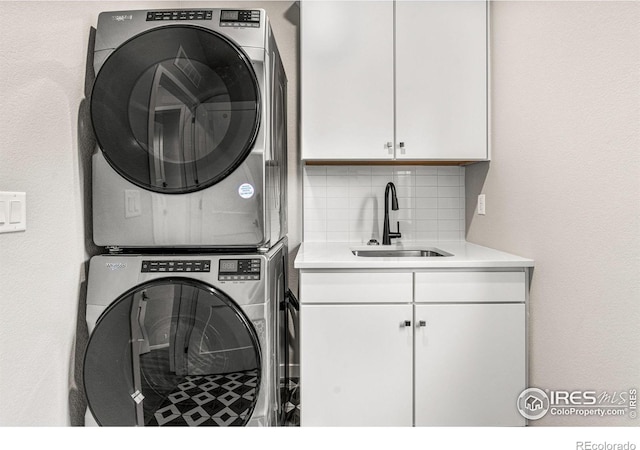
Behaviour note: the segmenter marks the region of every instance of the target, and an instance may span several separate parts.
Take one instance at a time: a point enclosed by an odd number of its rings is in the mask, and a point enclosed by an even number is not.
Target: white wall
[[[536,259],[531,291],[530,364],[531,386],[548,389],[618,391],[640,386],[640,158],[640,2],[512,2],[502,1],[492,3],[491,47],[492,161],[466,167],[468,241]],[[548,415],[532,425],[640,425],[638,419],[620,418],[553,417]],[[486,216],[473,215],[479,192],[486,193]]]
[[[80,323],[84,322],[82,303],[84,264],[95,250],[85,239],[89,202],[89,159],[93,144],[85,95],[85,76],[90,28],[95,26],[98,12],[109,10],[230,6],[230,2],[83,2],[13,2],[1,1],[0,8],[0,94],[3,103],[0,112],[0,190],[27,192],[27,232],[0,235],[0,405],[0,425],[29,425],[56,426],[79,422],[82,397],[74,390],[74,342],[78,314]],[[263,7],[269,13],[289,80],[289,147],[290,187],[289,191],[290,241],[293,255],[300,240],[299,153],[297,143],[297,18],[298,10],[294,2],[240,2],[242,7]],[[79,346],[83,347],[86,336],[79,326]]]

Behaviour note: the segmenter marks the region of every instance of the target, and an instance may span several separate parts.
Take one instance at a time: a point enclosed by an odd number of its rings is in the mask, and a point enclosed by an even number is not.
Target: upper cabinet
[[[301,2],[301,82],[302,158],[308,160],[396,160],[475,161],[488,159],[487,146],[487,4],[485,0],[471,1],[320,1]]]

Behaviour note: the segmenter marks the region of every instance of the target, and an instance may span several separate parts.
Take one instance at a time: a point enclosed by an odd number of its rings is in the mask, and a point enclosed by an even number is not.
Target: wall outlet
[[[477,211],[478,215],[484,215],[486,214],[485,207],[486,209],[485,194],[480,194],[479,196],[478,194]]]

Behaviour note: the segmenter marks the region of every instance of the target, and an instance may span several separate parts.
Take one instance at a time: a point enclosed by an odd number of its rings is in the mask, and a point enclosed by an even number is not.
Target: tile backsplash
[[[457,166],[313,166],[304,166],[303,186],[304,196],[304,242],[342,242],[365,243],[372,239],[382,240],[384,209],[384,193],[386,184],[391,181],[395,184],[400,210],[392,211],[390,206],[390,229],[395,232],[398,221],[402,235],[400,242],[431,240],[465,240],[465,168]]]

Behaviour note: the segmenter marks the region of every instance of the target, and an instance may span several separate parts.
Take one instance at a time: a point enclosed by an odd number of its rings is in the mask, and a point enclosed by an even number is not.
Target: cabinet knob
[[[387,141],[386,146],[388,150],[389,154],[393,154],[393,144],[392,142],[388,142]]]
[[[410,320],[406,320],[402,322],[401,322],[400,326],[403,327],[407,327],[411,326],[411,322]]]
[[[404,142],[400,142],[399,145],[401,153],[401,154],[405,154],[406,150],[405,148],[405,144]]]
[[[426,321],[422,320],[420,320],[417,325],[419,327],[426,327]]]

